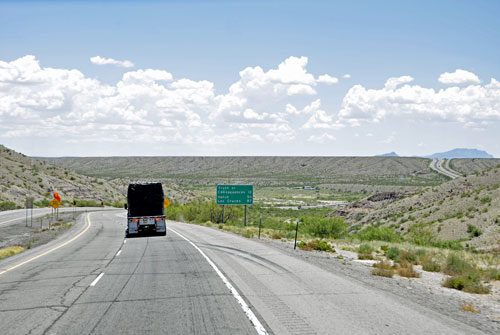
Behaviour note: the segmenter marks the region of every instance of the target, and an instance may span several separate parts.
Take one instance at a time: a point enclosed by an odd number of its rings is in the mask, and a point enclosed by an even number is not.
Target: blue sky
[[[73,1],[1,1],[0,9],[0,71],[28,71],[23,76],[43,77],[44,83],[28,92],[19,79],[0,75],[0,80],[8,80],[9,89],[0,93],[0,143],[30,155],[369,155],[395,151],[404,155],[427,154],[459,147],[480,148],[500,157],[498,128],[500,118],[498,89],[491,82],[491,77],[500,80],[500,32],[498,18],[500,4],[496,1],[202,1]],[[231,94],[230,86],[241,82],[240,70],[261,67],[264,74],[276,68],[291,57],[308,59],[273,75],[251,74],[259,88],[242,86],[240,91]],[[141,73],[141,86],[118,93],[124,73],[147,69],[163,71],[172,75],[171,79],[157,81]],[[305,75],[287,82],[289,73],[301,68],[317,79],[324,74],[339,79],[337,83],[313,82]],[[83,77],[68,83],[63,74],[55,81],[46,68],[80,71]],[[131,68],[91,63],[90,58],[95,56],[134,63]],[[414,80],[403,81],[390,92],[383,89],[387,79],[409,76]],[[162,85],[153,96],[146,92],[141,97],[129,95],[149,85]],[[184,78],[203,84],[195,89],[192,83],[173,93],[177,81]],[[83,79],[99,81],[77,92],[67,86],[79,86]],[[51,146],[47,132],[62,138],[60,147]],[[309,85],[309,89],[296,94],[289,90],[290,85]],[[155,138],[131,138],[130,133],[156,133]],[[445,72],[456,75],[451,81],[437,80]],[[302,112],[285,114],[288,103]],[[456,69],[467,71],[476,77],[460,77]],[[28,55],[34,56],[33,60],[12,64]],[[302,110],[319,99],[321,106]],[[48,96],[53,102],[33,106]],[[439,93],[456,86],[460,92]],[[373,92],[351,90],[357,85]],[[104,91],[109,86],[117,92],[93,94]],[[32,71],[31,62],[39,64],[40,69]],[[426,101],[425,111],[421,111],[422,99]],[[271,97],[268,90],[281,91]],[[83,106],[74,101],[86,101]],[[223,106],[221,101],[232,102]]]

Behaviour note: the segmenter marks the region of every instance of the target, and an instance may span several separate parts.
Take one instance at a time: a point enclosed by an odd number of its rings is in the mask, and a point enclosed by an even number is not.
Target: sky
[[[371,156],[394,151],[403,156],[425,155],[457,148],[477,148],[500,158],[500,2],[495,1],[221,1],[29,1],[0,1],[0,144],[30,156],[256,156]]]

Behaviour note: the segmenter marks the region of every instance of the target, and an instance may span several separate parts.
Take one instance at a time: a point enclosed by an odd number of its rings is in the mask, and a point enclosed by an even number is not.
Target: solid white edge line
[[[92,287],[96,285],[99,280],[103,277],[104,273],[104,272],[100,274],[90,285]]]
[[[116,255],[117,256],[119,256],[121,254],[122,250],[119,250]]]
[[[269,333],[267,331],[246,303],[238,292],[210,258],[197,246],[191,241],[187,238],[178,232],[171,228],[167,228],[185,240],[193,246],[206,260],[208,262],[231,292],[233,296],[237,301],[248,318],[253,325],[258,334],[262,335],[266,335]]]

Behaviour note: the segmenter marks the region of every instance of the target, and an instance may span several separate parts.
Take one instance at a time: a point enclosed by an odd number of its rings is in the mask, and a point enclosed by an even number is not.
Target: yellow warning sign
[[[55,199],[54,199],[49,203],[51,207],[55,209],[59,207],[61,203],[60,202],[59,200]]]
[[[166,208],[172,204],[170,202],[165,196],[164,201],[164,208]]]

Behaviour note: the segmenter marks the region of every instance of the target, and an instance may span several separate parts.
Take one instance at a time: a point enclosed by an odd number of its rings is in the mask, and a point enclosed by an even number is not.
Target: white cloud
[[[344,97],[339,115],[341,122],[353,124],[359,124],[363,122],[379,122],[389,116],[404,116],[415,119],[459,122],[465,125],[479,125],[484,126],[487,122],[500,119],[500,83],[492,78],[489,84],[483,86],[473,85],[462,87],[451,87],[437,91],[432,88],[425,88],[418,85],[409,85],[399,86],[414,80],[408,76],[394,78],[390,78],[383,89],[367,89],[360,85],[353,86]]]
[[[320,99],[318,99],[305,106],[302,110],[297,110],[296,107],[291,104],[287,104],[286,107],[286,112],[290,114],[298,115],[303,114],[309,114],[316,111],[321,108],[321,104]]]
[[[217,94],[213,83],[206,80],[195,81],[187,78],[176,78],[168,71],[157,69],[140,69],[124,73],[121,80],[114,84],[106,84],[86,76],[78,70],[42,67],[34,56],[29,55],[9,62],[0,61],[0,138],[23,139],[27,137],[42,138],[52,136],[64,139],[65,143],[145,143],[148,148],[153,144],[170,148],[179,144],[191,146],[201,152],[215,144],[262,143],[285,143],[307,139],[313,142],[334,140],[333,131],[349,125],[360,126],[366,123],[382,123],[386,118],[393,117],[439,122],[458,122],[471,129],[483,129],[500,120],[500,84],[495,78],[486,84],[448,87],[438,90],[411,84],[413,78],[409,76],[389,78],[382,89],[370,89],[355,84],[344,96],[340,110],[322,108],[322,99],[315,90],[320,80],[307,71],[307,57],[290,57],[273,69],[265,71],[260,66],[243,68],[237,81],[232,84],[227,91]],[[366,129],[360,128],[357,133],[368,136]]]
[[[439,82],[446,84],[462,84],[469,83],[478,84],[481,82],[479,78],[473,73],[465,70],[459,69],[458,68],[455,72],[451,73],[446,72],[440,75],[438,79]]]
[[[289,57],[275,68],[266,72],[260,66],[248,67],[241,71],[239,80],[231,85],[227,94],[223,94],[216,97],[216,105],[209,115],[211,120],[215,122],[219,127],[230,126],[241,123],[250,124],[255,122],[262,131],[270,124],[288,125],[292,115],[298,115],[303,112],[298,110],[287,101],[291,96],[299,98],[318,94],[314,88],[316,81],[313,75],[307,72],[306,68],[308,61],[307,57]]]
[[[339,82],[338,78],[333,77],[327,74],[323,74],[325,75],[320,75],[317,80],[318,83],[333,84],[335,84]]]
[[[314,95],[317,93],[311,86],[302,84],[299,84],[295,85],[291,85],[287,90],[287,95],[291,96],[294,95]]]
[[[345,74],[341,77],[345,79],[350,79],[351,77],[351,75],[346,73],[347,74]]]
[[[116,60],[112,58],[106,58],[98,56],[90,57],[90,61],[94,64],[99,65],[115,65],[120,67],[129,68],[134,67],[134,63],[130,61],[126,60],[122,61]]]
[[[397,88],[399,86],[403,84],[408,83],[414,80],[415,79],[410,76],[403,76],[399,77],[392,77],[387,80],[385,84],[385,89],[389,90],[393,90]]]
[[[308,139],[309,142],[322,143],[326,142],[327,141],[335,141],[336,139],[336,137],[327,133],[323,133],[322,135],[311,135]]]

